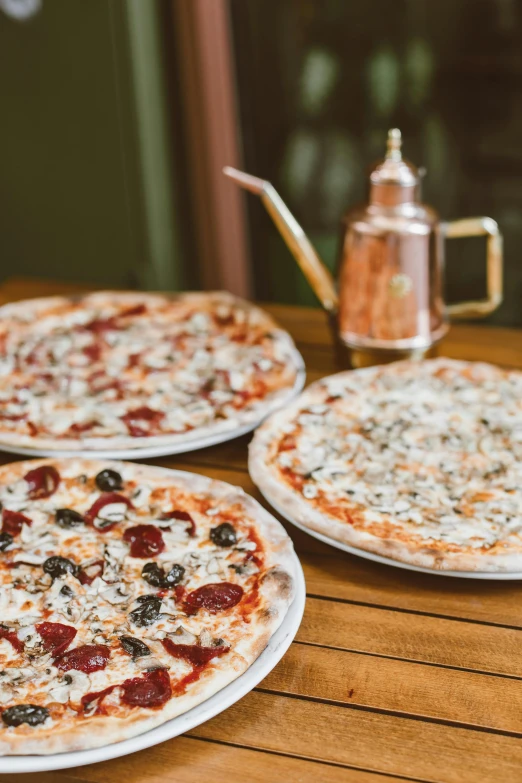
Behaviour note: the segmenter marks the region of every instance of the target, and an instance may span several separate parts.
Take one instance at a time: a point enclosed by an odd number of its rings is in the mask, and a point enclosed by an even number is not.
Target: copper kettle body
[[[449,317],[481,317],[495,310],[502,300],[502,238],[494,219],[482,217],[442,223],[434,210],[419,201],[419,170],[401,157],[401,133],[393,128],[389,133],[386,155],[371,171],[368,203],[348,210],[343,220],[338,263],[338,284],[337,288],[328,270],[322,263],[306,236],[270,183],[228,168],[224,172],[244,187],[259,194],[290,249],[335,326],[338,342],[347,349],[348,363],[357,366],[426,355],[447,330]],[[487,239],[487,297],[482,301],[446,306],[443,298],[444,242],[446,238],[471,236],[485,235]]]

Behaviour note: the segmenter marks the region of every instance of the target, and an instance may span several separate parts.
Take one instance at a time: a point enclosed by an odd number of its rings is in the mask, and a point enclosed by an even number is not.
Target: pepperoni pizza
[[[95,747],[132,737],[189,710],[240,675],[256,659],[282,621],[294,595],[295,557],[290,540],[278,522],[240,489],[196,475],[136,464],[73,459],[66,461],[31,461],[0,467],[1,532],[0,541],[0,754],[47,754]]]
[[[101,292],[77,298],[55,297],[18,302],[0,307],[0,446],[31,449],[32,453],[137,450],[144,447],[161,447],[164,453],[189,450],[210,441],[217,442],[253,428],[270,412],[287,402],[304,383],[303,362],[291,339],[264,311],[225,292],[188,293],[169,297],[157,294]]]

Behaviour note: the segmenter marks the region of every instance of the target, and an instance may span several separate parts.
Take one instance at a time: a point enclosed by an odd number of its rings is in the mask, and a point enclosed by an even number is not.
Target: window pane
[[[444,219],[486,214],[498,220],[505,237],[506,267],[506,302],[494,317],[497,322],[522,324],[522,267],[517,254],[522,242],[522,116],[522,5],[515,0],[294,0],[231,0],[246,170],[271,180],[332,269],[335,265],[339,218],[348,206],[365,198],[367,165],[383,154],[387,130],[395,125],[403,131],[405,156],[428,171],[423,186],[423,199],[434,206]],[[260,204],[249,198],[249,216],[257,295],[261,298],[304,303],[316,301]],[[483,296],[485,276],[485,246],[483,240],[460,240],[448,246],[447,292],[449,301]]]

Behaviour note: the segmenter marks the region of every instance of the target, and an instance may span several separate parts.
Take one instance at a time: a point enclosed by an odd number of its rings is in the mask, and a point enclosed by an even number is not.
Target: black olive
[[[4,723],[8,726],[19,726],[24,723],[30,726],[36,726],[44,722],[49,716],[49,711],[45,708],[40,706],[29,704],[22,704],[13,706],[4,710],[1,717]]]
[[[237,542],[237,536],[234,528],[230,523],[226,522],[210,530],[210,538],[215,545],[222,547],[233,547]]]
[[[152,586],[157,587],[169,588],[179,584],[185,573],[185,568],[179,564],[175,564],[166,575],[164,570],[155,562],[149,562],[144,565],[142,571],[142,578]],[[148,596],[142,596],[139,600],[147,600]]]
[[[161,607],[161,599],[155,597],[140,604],[137,608],[130,612],[129,616],[134,625],[140,627],[149,626],[158,620]]]
[[[0,532],[0,551],[5,551],[13,542],[13,537],[10,533],[6,532]]]
[[[60,556],[52,556],[43,563],[43,568],[44,572],[50,575],[54,579],[64,576],[68,573],[72,573],[75,577],[79,570],[79,568],[75,563],[68,559]]]
[[[165,587],[171,587],[177,585],[182,579],[185,573],[185,569],[182,565],[178,564],[174,564],[167,574],[165,575],[163,585]]]
[[[60,594],[65,596],[69,598],[72,598],[74,594],[71,588],[67,585],[63,585],[60,591]]]
[[[65,684],[69,685],[72,684],[73,680],[72,676],[70,675],[66,675],[65,674],[64,679]]]
[[[58,525],[63,528],[75,528],[83,525],[85,521],[82,515],[76,511],[66,508],[57,509],[55,518]]]
[[[158,596],[155,594],[144,594],[146,595],[139,596],[136,600],[136,602],[141,604],[152,600],[157,600]]]
[[[142,578],[152,586],[157,587],[162,587],[165,576],[163,569],[155,562],[148,562],[143,566],[141,574]]]
[[[101,491],[108,492],[117,491],[123,489],[123,479],[119,473],[111,469],[105,469],[96,475],[95,480],[96,485]]]
[[[122,648],[134,658],[137,658],[147,656],[151,654],[150,648],[143,642],[135,637],[127,636],[123,636],[119,638]]]

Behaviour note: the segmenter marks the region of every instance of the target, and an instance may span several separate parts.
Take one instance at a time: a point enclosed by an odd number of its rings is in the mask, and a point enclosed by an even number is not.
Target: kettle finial
[[[401,150],[402,142],[401,131],[397,128],[391,128],[388,133],[387,146],[386,159],[391,160],[398,161],[402,160]]]

